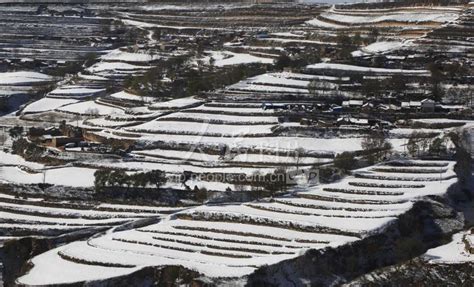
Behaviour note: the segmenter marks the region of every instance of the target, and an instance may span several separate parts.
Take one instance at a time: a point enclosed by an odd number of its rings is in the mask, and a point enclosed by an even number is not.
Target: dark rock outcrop
[[[0,260],[3,265],[3,276],[4,286],[15,286],[15,281],[21,274],[25,274],[31,266],[28,261],[35,256],[45,252],[60,245],[70,242],[87,238],[101,231],[103,231],[107,228],[91,228],[56,237],[44,238],[27,237],[5,242],[0,251]]]
[[[202,275],[197,272],[187,269],[181,266],[167,266],[158,268],[150,267],[146,267],[131,274],[124,276],[117,277],[105,280],[84,283],[83,286],[120,287],[139,286],[143,287],[154,286],[188,286],[199,287],[208,286],[205,280],[201,280],[199,279]]]
[[[354,280],[344,286],[432,286],[474,286],[474,263],[446,264],[430,264],[420,258],[416,258],[405,263],[377,270]]]

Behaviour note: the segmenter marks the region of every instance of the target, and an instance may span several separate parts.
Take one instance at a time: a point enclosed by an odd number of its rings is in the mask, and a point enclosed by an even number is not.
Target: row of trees
[[[299,69],[303,68],[307,65],[317,63],[321,61],[320,52],[317,48],[309,47],[299,52],[289,55],[283,54],[278,57],[275,62],[274,67],[277,70],[282,70],[286,68]]]
[[[374,28],[369,32],[367,36],[362,37],[360,33],[356,33],[351,36],[349,34],[341,32],[336,37],[336,42],[340,48],[336,56],[340,59],[351,59],[352,57],[351,53],[356,50],[362,45],[365,45],[376,41],[379,35],[379,31]]]
[[[124,188],[122,187],[131,188],[131,187],[138,188],[146,188],[152,186],[158,188],[162,186],[167,180],[164,172],[159,170],[155,170],[147,172],[139,173],[130,173],[130,174],[123,170],[99,169],[94,174],[95,178],[94,185],[97,192],[102,191],[107,188]]]
[[[76,61],[70,61],[68,62],[64,65],[51,70],[50,74],[53,76],[63,77],[66,75],[75,75],[81,71],[85,68],[91,66],[98,61],[98,54],[93,52],[90,52],[81,57]]]
[[[25,158],[26,160],[31,161],[42,162],[44,161],[46,157],[45,153],[46,149],[35,144],[29,141],[24,138],[19,138],[13,142],[12,147],[12,153],[15,154],[19,155]]]
[[[445,89],[442,85],[443,82],[461,78],[469,74],[468,68],[464,65],[458,63],[448,64],[438,64],[432,63],[427,65],[427,69],[431,72],[431,77],[424,79],[420,78],[421,84],[425,86],[427,90],[430,90],[432,99],[438,102],[442,100],[446,93]],[[381,79],[357,77],[358,76],[351,76],[352,80],[360,83],[360,91],[366,95],[377,98],[381,98],[387,91],[402,95],[407,92],[408,84],[411,80],[407,75],[393,75],[393,76]],[[330,85],[324,82],[316,81],[308,85],[310,92],[313,90],[320,92],[331,89]]]
[[[361,144],[366,158],[369,164],[374,164],[381,161],[386,159],[389,154],[391,153],[392,147],[391,143],[387,139],[383,132],[371,132],[362,140]]]
[[[194,95],[204,91],[209,91],[235,83],[245,78],[264,73],[267,71],[264,65],[259,64],[231,66],[220,69],[218,72],[199,69],[198,70],[188,67],[188,59],[185,57],[179,57],[165,61],[154,68],[147,71],[144,75],[127,78],[124,85],[127,89],[134,91],[138,95],[157,98],[164,97],[182,97]],[[164,80],[166,77],[172,81]]]
[[[432,137],[431,135],[420,132],[414,131],[410,136],[406,145],[406,148],[409,155],[413,157],[428,156],[436,156],[434,157],[445,156],[448,154],[448,149],[447,144],[452,135],[441,137]],[[370,165],[385,160],[392,150],[392,146],[381,132],[369,133],[362,141],[363,156]],[[335,167],[345,173],[358,167],[358,162],[353,152],[344,152],[335,156],[334,163]]]
[[[447,154],[447,147],[448,137],[437,137],[433,138],[428,136],[425,134],[420,132],[414,131],[410,136],[406,146],[408,152],[411,156],[416,157],[423,155],[441,156]]]
[[[9,136],[14,139],[20,138],[23,134],[24,133],[24,129],[23,126],[15,126],[9,129]]]
[[[383,132],[372,132],[364,137],[361,143],[363,151],[362,156],[366,160],[368,164],[374,164],[379,162],[385,160],[392,150],[392,146],[385,136]],[[338,169],[347,174],[349,171],[354,169],[358,167],[358,161],[356,158],[354,153],[350,152],[344,152],[337,155],[334,160],[334,166]]]

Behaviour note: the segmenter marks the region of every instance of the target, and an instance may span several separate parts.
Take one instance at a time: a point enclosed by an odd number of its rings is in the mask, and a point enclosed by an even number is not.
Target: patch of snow
[[[209,64],[211,59],[215,60],[211,63],[215,66],[220,67],[231,65],[237,65],[255,63],[273,64],[274,60],[275,59],[269,58],[258,57],[250,54],[244,53],[237,53],[225,51],[211,51],[206,53],[210,55],[202,59]]]
[[[22,72],[10,72],[0,73],[0,85],[27,85],[40,83],[45,82],[49,82],[53,80],[53,78],[47,75],[41,73],[21,71]]]
[[[87,115],[99,116],[103,115],[122,114],[125,112],[122,109],[99,104],[93,101],[84,101],[86,102],[81,102],[60,107],[56,110],[63,112],[76,114]]]
[[[466,236],[470,236],[469,231],[467,232],[461,232],[453,235],[452,240],[450,243],[434,248],[430,249],[424,254],[424,258],[430,263],[435,264],[457,264],[467,262],[474,262],[474,254],[472,254],[466,250],[466,245],[463,240]],[[474,246],[471,247],[474,248]]]
[[[66,105],[71,104],[77,103],[79,100],[74,99],[54,98],[45,97],[26,106],[22,111],[23,114],[30,113],[36,113],[50,111],[54,111],[54,110]]]

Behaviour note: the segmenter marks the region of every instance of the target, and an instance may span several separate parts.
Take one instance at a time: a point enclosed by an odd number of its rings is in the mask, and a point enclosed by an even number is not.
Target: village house
[[[336,123],[338,126],[345,125],[349,125],[368,126],[369,124],[369,120],[367,119],[361,119],[348,116],[344,116],[337,119]]]
[[[430,113],[434,112],[435,108],[435,101],[434,101],[430,99],[425,99],[420,102],[421,104],[421,111],[424,112]]]
[[[358,108],[362,107],[364,103],[363,102],[362,100],[347,100],[342,102],[342,107],[345,108]]]
[[[408,101],[406,102],[402,102],[401,105],[401,109],[417,110],[421,108],[421,102],[419,101]]]
[[[59,148],[57,147],[62,147],[66,145],[71,143],[78,144],[84,139],[80,138],[76,138],[64,136],[54,136],[46,135],[42,137],[42,144],[46,146],[54,147]]]

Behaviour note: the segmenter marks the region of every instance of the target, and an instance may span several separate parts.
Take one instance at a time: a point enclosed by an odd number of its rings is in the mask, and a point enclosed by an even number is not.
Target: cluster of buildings
[[[444,112],[442,113],[459,112],[469,108],[463,105],[448,105],[440,103],[428,98],[426,98],[420,101],[403,101],[398,104],[394,104],[378,103],[373,101],[353,100],[342,101],[342,109],[349,109],[358,108],[363,110],[366,109],[378,109],[382,111],[401,111],[422,112],[427,113]]]

